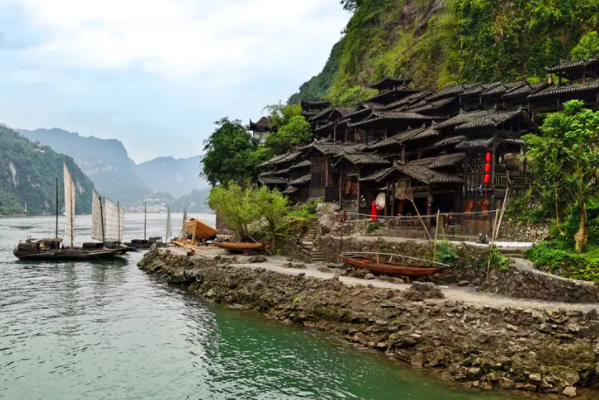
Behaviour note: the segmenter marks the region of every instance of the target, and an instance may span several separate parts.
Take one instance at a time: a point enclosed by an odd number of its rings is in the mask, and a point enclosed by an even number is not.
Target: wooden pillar
[[[405,164],[406,160],[405,157],[406,159],[405,150],[405,144],[402,144],[401,156],[401,160],[402,164]]]
[[[491,186],[494,190],[495,186],[495,174],[496,154],[496,147],[493,147],[491,150],[491,156],[492,160],[491,165]]]
[[[390,183],[387,183],[386,198],[385,210],[385,214],[386,216],[390,216],[390,212],[389,212],[391,200],[390,202],[390,194],[391,190],[390,187]]]
[[[361,190],[361,180],[360,182],[361,176],[361,167],[358,166],[357,179],[357,208],[356,212],[359,213],[360,213]]]
[[[334,141],[337,141],[337,122],[334,122]]]
[[[343,175],[343,165],[341,162],[339,169],[339,206],[342,210],[343,206],[343,192],[344,188]]]
[[[325,195],[326,193],[326,187],[330,186],[329,185],[329,158],[327,157],[325,157],[325,178],[324,182],[325,188]]]

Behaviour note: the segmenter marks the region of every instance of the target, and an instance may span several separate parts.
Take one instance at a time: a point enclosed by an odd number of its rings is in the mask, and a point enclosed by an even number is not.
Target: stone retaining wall
[[[454,246],[458,258],[451,268],[431,277],[431,281],[442,284],[457,284],[475,287],[486,292],[497,293],[516,298],[573,303],[599,303],[599,285],[587,282],[573,280],[551,275],[526,266],[531,264],[523,260],[513,260],[509,271],[505,272],[492,267],[487,278],[487,262],[489,254],[488,248],[464,245]],[[377,252],[404,255],[428,260],[432,260],[434,252],[432,243],[406,240],[399,242],[392,242],[379,239],[375,241],[356,238],[344,238],[341,243],[338,237],[324,236],[318,239],[317,244],[328,262],[337,263],[341,252]]]
[[[577,311],[552,312],[541,309],[502,309],[492,306],[474,306],[451,301],[409,296],[409,291],[346,286],[337,279],[323,280],[287,275],[265,270],[236,267],[232,258],[193,258],[171,253],[167,250],[154,248],[145,255],[139,266],[148,273],[165,278],[169,283],[181,285],[211,301],[256,310],[276,319],[322,330],[362,346],[384,352],[389,356],[416,366],[434,370],[446,379],[471,387],[512,389],[532,392],[576,394],[576,387],[599,385],[599,316],[595,310],[585,313]]]

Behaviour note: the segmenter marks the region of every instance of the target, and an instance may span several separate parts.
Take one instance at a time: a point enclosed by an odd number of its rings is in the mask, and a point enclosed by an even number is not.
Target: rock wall
[[[499,232],[499,239],[514,241],[533,242],[544,240],[549,234],[550,227],[546,224],[542,225],[523,225],[506,219],[502,225]]]
[[[193,258],[171,253],[167,250],[153,248],[139,264],[141,269],[166,279],[171,283],[181,285],[211,301],[257,310],[272,318],[322,330],[362,346],[384,352],[389,356],[416,366],[435,370],[444,378],[471,387],[513,389],[534,392],[576,394],[576,386],[599,386],[599,316],[595,310],[587,313],[575,311],[552,312],[541,309],[502,309],[489,306],[472,306],[440,299],[417,299],[407,292],[369,287],[348,287],[337,279],[319,280],[281,274],[266,270],[234,267],[235,259],[219,258]]]
[[[516,298],[573,303],[599,303],[599,285],[590,282],[578,281],[564,278],[533,269],[527,261],[512,259],[509,271],[501,271],[492,266],[487,277],[487,262],[490,249],[465,245],[453,246],[457,257],[452,267],[430,278],[433,282],[441,284],[457,284],[474,287],[484,292],[497,293]],[[429,242],[420,242],[408,240],[395,242],[386,241],[382,239],[372,240],[366,240],[362,238],[349,238],[339,239],[338,237],[325,236],[318,238],[317,245],[325,256],[327,262],[338,263],[340,252],[375,252],[404,255],[423,259],[432,260],[434,252],[433,244]]]

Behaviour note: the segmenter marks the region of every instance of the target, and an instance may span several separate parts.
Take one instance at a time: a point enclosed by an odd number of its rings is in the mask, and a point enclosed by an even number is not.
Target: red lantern
[[[491,166],[488,162],[485,166],[485,173],[487,173],[487,174],[491,172]]]
[[[486,185],[490,183],[490,176],[489,174],[485,174],[484,179],[484,184]]]
[[[486,161],[487,163],[491,162],[492,158],[491,153],[486,153]]]

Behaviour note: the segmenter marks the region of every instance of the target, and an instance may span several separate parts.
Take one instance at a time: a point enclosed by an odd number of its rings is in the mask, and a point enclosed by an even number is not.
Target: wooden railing
[[[468,186],[477,186],[484,185],[484,179],[485,173],[471,173],[466,175],[465,184]],[[508,178],[506,174],[495,174],[493,184],[494,187],[504,188],[508,187]]]

